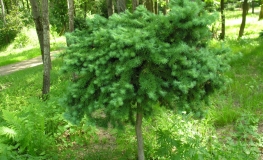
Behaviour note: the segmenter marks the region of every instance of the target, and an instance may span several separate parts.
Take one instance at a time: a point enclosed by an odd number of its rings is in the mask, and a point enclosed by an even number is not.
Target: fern
[[[19,154],[28,154],[34,156],[40,155],[44,153],[48,148],[52,142],[49,136],[45,134],[45,119],[44,114],[42,114],[41,110],[38,110],[32,106],[28,106],[25,110],[18,112],[13,112],[6,110],[2,110],[3,115],[2,116],[4,120],[4,124],[0,129],[0,139],[2,139],[5,141],[1,142],[7,145],[13,150],[17,150]]]

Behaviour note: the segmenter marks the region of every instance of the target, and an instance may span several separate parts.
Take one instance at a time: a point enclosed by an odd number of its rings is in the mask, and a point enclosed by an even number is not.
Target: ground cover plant
[[[253,160],[261,158],[263,125],[262,116],[262,93],[263,70],[262,66],[263,55],[262,51],[263,45],[262,39],[258,38],[262,26],[261,22],[253,21],[253,25],[248,25],[244,38],[236,40],[239,26],[228,22],[229,35],[225,42],[231,47],[232,54],[244,56],[239,56],[231,62],[231,69],[227,74],[233,81],[226,86],[226,90],[213,94],[210,100],[211,106],[204,106],[207,110],[203,119],[197,119],[191,114],[183,114],[176,115],[164,109],[160,109],[159,106],[155,106],[154,116],[143,120],[143,127],[145,146],[145,156],[149,159],[170,159],[180,157],[180,159],[249,159]],[[128,125],[122,130],[118,130],[111,128],[107,130],[90,126],[89,121],[82,121],[79,126],[74,125],[65,120],[63,116],[64,112],[63,108],[59,106],[59,100],[69,83],[72,75],[61,75],[59,72],[63,63],[63,59],[58,59],[53,62],[50,99],[44,102],[41,100],[42,66],[40,66],[17,72],[10,75],[0,77],[0,159],[120,159],[128,159],[132,160],[136,159],[136,140],[133,126]],[[239,18],[241,11],[236,11],[234,16],[227,19],[235,21]],[[218,41],[214,41],[208,45],[215,46],[219,45]],[[254,19],[255,15],[249,14],[247,19]],[[46,141],[45,146],[40,142]],[[27,132],[30,136],[24,136]],[[181,151],[177,152],[176,147]],[[23,125],[23,129],[18,127]],[[40,139],[35,141],[36,137]]]

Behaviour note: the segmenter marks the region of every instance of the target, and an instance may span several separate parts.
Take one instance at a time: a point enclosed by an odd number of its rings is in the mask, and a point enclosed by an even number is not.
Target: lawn
[[[163,159],[169,154],[171,155],[176,154],[176,149],[179,149],[185,158],[190,160],[192,155],[202,155],[201,159],[245,159],[252,160],[259,159],[260,152],[263,148],[262,133],[263,127],[263,120],[262,116],[263,110],[263,38],[258,37],[263,25],[263,21],[256,21],[257,15],[248,14],[247,28],[245,28],[245,35],[242,39],[237,40],[239,25],[241,22],[241,11],[234,12],[227,12],[226,44],[231,48],[234,57],[231,63],[231,68],[227,75],[231,78],[231,82],[227,85],[225,90],[215,93],[210,99],[210,105],[205,106],[206,110],[206,116],[202,119],[195,119],[193,115],[189,115],[181,114],[175,115],[168,111],[160,109],[156,111],[154,118],[144,119],[144,131],[146,154],[147,159]],[[60,100],[66,88],[71,76],[60,74],[60,67],[63,62],[63,58],[58,58],[52,63],[50,100],[42,101],[41,96],[42,74],[42,66],[34,67],[5,76],[0,77],[0,159],[6,158],[13,159],[129,159],[136,159],[136,141],[133,127],[129,125],[123,130],[97,128],[89,124],[86,116],[78,127],[66,121],[63,117],[64,109],[60,104]],[[39,54],[39,50],[35,48],[18,52],[11,57],[12,53],[0,53],[0,65],[8,64],[34,57],[29,55],[35,55]],[[219,45],[218,41],[214,40],[212,45]],[[20,58],[23,54],[26,58]]]

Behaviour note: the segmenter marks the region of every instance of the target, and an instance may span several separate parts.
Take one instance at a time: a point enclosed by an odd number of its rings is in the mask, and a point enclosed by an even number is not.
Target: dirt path
[[[12,64],[5,66],[0,67],[0,76],[2,76],[10,74],[14,72],[28,68],[29,68],[43,64],[42,61],[41,56],[35,58],[28,60],[27,60],[13,64]],[[55,57],[60,51],[52,51],[51,54],[51,59],[53,60]]]

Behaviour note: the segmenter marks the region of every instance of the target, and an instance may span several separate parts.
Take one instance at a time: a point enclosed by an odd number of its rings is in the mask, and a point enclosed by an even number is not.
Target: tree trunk
[[[29,5],[28,0],[26,0],[27,8],[30,13],[30,9]]]
[[[50,36],[49,19],[49,13],[48,0],[42,0],[42,6],[43,24],[43,33],[44,51],[44,60],[43,64],[44,68],[43,77],[43,87],[42,92],[43,96],[49,93],[50,89],[50,74],[51,66],[50,49]]]
[[[68,8],[69,22],[69,32],[73,32],[74,30],[74,0],[68,0]]]
[[[165,0],[165,5],[163,10],[163,14],[165,15],[169,12],[168,11],[169,6],[168,8],[169,0]]]
[[[0,0],[1,5],[1,9],[3,22],[4,28],[6,24],[5,15],[5,9],[4,5],[3,0]]]
[[[146,7],[150,12],[154,12],[153,9],[153,0],[146,0]]]
[[[154,13],[157,14],[158,14],[159,11],[158,6],[158,0],[156,0],[154,3]]]
[[[108,16],[109,18],[114,12],[114,8],[113,1],[111,0],[107,0],[107,4]]]
[[[246,17],[248,10],[248,0],[244,0],[243,4],[242,5],[243,10],[242,13],[242,22],[240,27],[239,34],[238,38],[241,38],[242,37],[244,33],[244,29],[246,24]]]
[[[35,0],[30,0],[31,7],[32,11],[33,18],[35,23],[37,35],[38,35],[38,38],[40,46],[42,58],[43,63],[44,61],[44,51],[43,47],[44,49],[43,38],[43,33],[42,18],[40,14],[40,12],[37,1]]]
[[[132,6],[133,12],[134,12],[139,4],[139,0],[132,0]]]
[[[263,4],[261,4],[261,7],[259,15],[259,20],[263,19]]]
[[[142,124],[143,114],[142,107],[140,104],[136,107],[139,107],[137,108],[136,123],[136,127],[135,125],[136,132],[137,144],[138,160],[145,160],[144,150],[143,141],[142,128]]]
[[[124,12],[126,9],[126,0],[117,0],[117,9],[118,13]]]
[[[221,33],[219,38],[222,40],[226,39],[225,38],[225,21],[224,6],[224,0],[221,0],[220,3],[221,8],[220,6],[221,14],[221,22],[222,20],[221,25]]]
[[[86,21],[87,11],[87,2],[84,2],[84,18]]]

